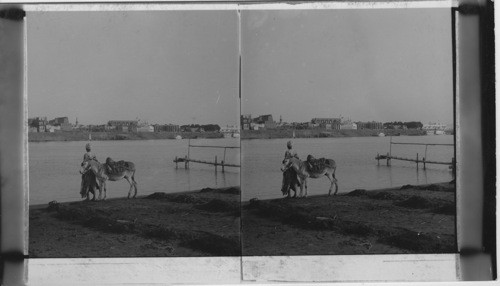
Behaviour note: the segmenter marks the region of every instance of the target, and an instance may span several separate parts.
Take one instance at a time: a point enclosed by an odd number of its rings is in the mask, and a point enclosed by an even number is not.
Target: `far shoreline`
[[[119,141],[142,140],[163,140],[168,139],[175,140],[178,135],[183,139],[219,139],[226,138],[223,133],[217,132],[115,132],[62,131],[57,132],[28,132],[28,142],[60,142],[87,141],[90,139],[96,141]],[[263,139],[280,139],[303,138],[338,138],[361,137],[378,137],[382,132],[384,136],[426,136],[426,131],[417,129],[372,129],[350,130],[303,129],[301,130],[283,129],[263,129],[261,130],[241,130],[241,136],[238,138],[242,140]]]

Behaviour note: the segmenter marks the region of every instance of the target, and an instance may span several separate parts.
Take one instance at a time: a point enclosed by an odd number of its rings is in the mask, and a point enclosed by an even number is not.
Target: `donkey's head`
[[[292,163],[290,159],[289,158],[285,158],[282,162],[281,171],[284,172],[291,167]]]
[[[85,161],[81,163],[80,174],[84,174],[85,173],[89,170],[90,166],[90,165],[89,161]]]

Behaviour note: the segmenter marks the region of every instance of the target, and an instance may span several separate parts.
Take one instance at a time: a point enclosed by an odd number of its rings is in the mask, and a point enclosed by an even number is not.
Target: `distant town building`
[[[28,126],[32,128],[29,129],[32,130],[35,132],[44,132],[46,131],[46,127],[48,124],[47,117],[34,117],[36,118],[32,118],[28,119]]]
[[[340,128],[340,129],[345,130],[353,130],[357,129],[357,124],[349,120],[347,121],[345,121],[341,123]]]
[[[254,130],[256,126],[257,128],[258,129],[264,128],[267,129],[273,129],[277,127],[276,122],[274,122],[272,115],[268,114],[270,115],[262,115],[257,117],[252,120],[252,123],[254,123]]]
[[[156,124],[155,126],[154,124],[154,132],[180,132],[181,130],[180,126],[178,125],[169,124],[161,125]]]
[[[220,131],[226,138],[233,137],[239,137],[240,128],[239,130],[238,126],[226,125],[225,127],[222,127],[221,126]]]
[[[139,120],[112,120],[108,121],[108,126],[114,126],[116,131],[124,132],[128,132],[132,130],[132,128],[136,128],[138,125]]]
[[[154,127],[151,125],[145,125],[143,126],[135,127],[135,131],[133,128],[132,130],[136,132],[154,132]]]
[[[384,124],[381,122],[372,121],[370,122],[356,122],[357,125],[357,129],[382,129],[384,128]]]
[[[250,114],[246,114],[248,115],[241,115],[240,117],[241,129],[244,130],[250,130],[251,128],[252,118]]]
[[[111,126],[137,126],[138,124],[138,120],[110,120],[109,122],[108,120],[108,125]]]
[[[338,130],[341,128],[341,119],[339,118],[313,118],[311,121],[312,124],[317,124],[319,127],[327,129]]]

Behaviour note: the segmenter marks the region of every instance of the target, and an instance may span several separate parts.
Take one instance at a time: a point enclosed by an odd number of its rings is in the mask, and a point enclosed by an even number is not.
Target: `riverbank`
[[[349,130],[332,130],[312,129],[302,130],[280,129],[264,129],[260,130],[241,130],[241,139],[266,139],[289,138],[317,138],[340,137],[362,137],[377,136],[381,133],[385,133],[385,136],[419,136],[426,135],[426,132],[422,130],[412,129],[403,130],[383,129],[371,129]]]
[[[109,140],[145,140],[168,139],[174,139],[179,135],[184,139],[211,138],[224,138],[223,134],[218,132],[91,132],[91,136],[92,140],[102,141]],[[33,142],[67,141],[89,141],[89,132],[79,131],[65,131],[63,132],[39,132],[41,133],[32,132],[28,133],[28,141]]]
[[[297,199],[251,200],[240,205],[240,188],[206,189],[193,192],[173,194],[157,193],[135,199],[111,199],[106,201],[90,202],[52,203],[46,206],[30,206],[29,257],[175,257],[259,255],[304,255],[442,253],[452,253],[456,251],[455,219],[455,185],[451,183],[417,186],[406,185],[402,187],[369,191],[359,190],[336,196],[317,196]],[[240,245],[240,222],[242,239]]]
[[[134,199],[123,198],[92,202],[85,201],[65,203],[52,203],[41,206],[30,206],[29,215],[29,254],[31,258],[88,257],[177,257],[216,256],[237,256],[241,254],[240,245],[240,189],[234,188],[213,189],[207,188],[194,192],[172,194],[156,193]]]
[[[242,205],[242,252],[246,255],[268,256],[285,255],[342,255],[363,254],[454,253],[456,249],[455,218],[455,185],[447,183],[418,186],[407,185],[399,188],[373,190],[375,191],[358,190],[335,196],[319,196],[296,199],[290,198],[261,201],[253,200]]]

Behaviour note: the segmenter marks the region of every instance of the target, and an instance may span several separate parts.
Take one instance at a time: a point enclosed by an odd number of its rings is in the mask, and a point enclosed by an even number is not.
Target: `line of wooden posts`
[[[418,169],[419,163],[423,163],[423,169],[426,170],[426,164],[434,164],[449,165],[455,175],[456,167],[456,161],[454,157],[453,157],[451,162],[447,162],[427,160],[427,152],[428,146],[454,146],[454,144],[437,144],[415,143],[392,142],[392,136],[391,138],[389,152],[385,155],[380,155],[378,152],[376,158],[377,164],[380,165],[380,160],[385,159],[387,166],[391,166],[391,160],[397,160],[415,162]],[[407,158],[395,156],[392,155],[392,145],[425,145],[425,154],[423,158],[419,158],[419,153],[416,153],[416,159],[411,158]]]
[[[217,171],[217,167],[221,165],[221,171],[224,172],[226,167],[241,167],[237,164],[230,164],[226,163],[226,149],[238,149],[241,147],[231,146],[224,146],[202,145],[191,145],[189,139],[188,144],[188,154],[183,157],[176,157],[174,161],[176,164],[176,168],[178,168],[178,163],[183,162],[185,169],[189,169],[189,163],[191,162],[212,165],[215,167],[215,171]],[[207,148],[224,149],[223,159],[219,162],[216,155],[213,162],[209,161],[193,159],[190,157],[190,148]]]

